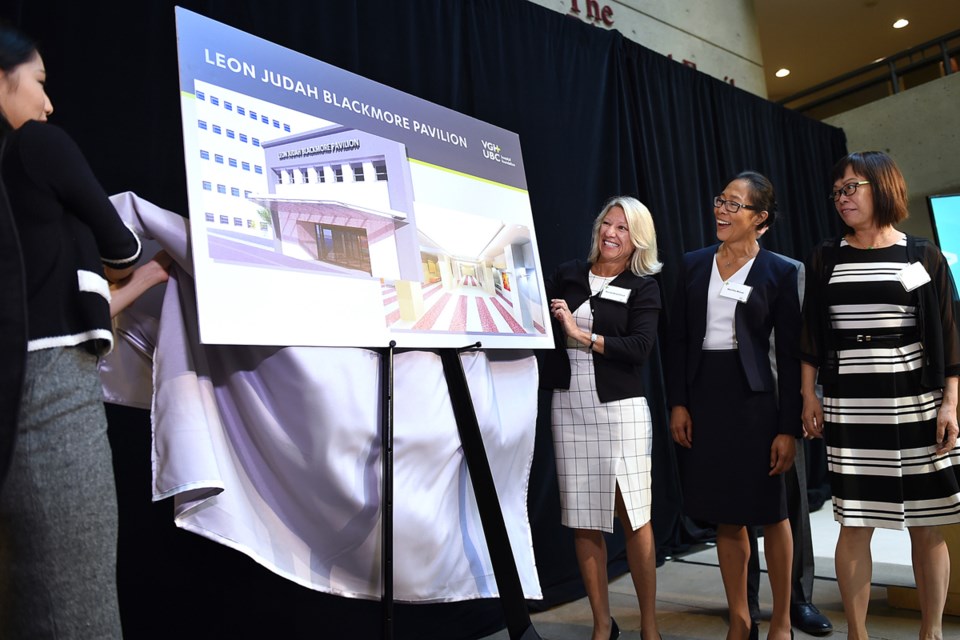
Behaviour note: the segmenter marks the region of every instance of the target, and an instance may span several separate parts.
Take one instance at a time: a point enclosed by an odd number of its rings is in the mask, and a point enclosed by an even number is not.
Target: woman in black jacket
[[[717,524],[717,552],[730,615],[727,640],[757,639],[759,631],[751,622],[747,600],[747,571],[750,552],[746,526],[763,526],[773,603],[768,639],[791,638],[790,607],[792,539],[787,513],[783,473],[793,465],[796,438],[801,436],[798,349],[800,314],[796,267],[758,245],[759,230],[772,224],[777,210],[771,181],[757,172],[747,171],[737,175],[712,202],[718,244],[684,254],[671,309],[666,368],[671,434],[676,443],[685,513],[692,518]],[[771,333],[774,329],[777,378],[775,383],[769,357]]]
[[[651,276],[660,271],[653,221],[647,207],[632,197],[618,197],[607,202],[594,223],[592,248],[587,261],[575,260],[562,264],[546,283],[557,347],[542,358],[541,387],[554,389],[552,418],[563,524],[574,529],[576,555],[593,614],[593,640],[617,639],[620,630],[610,615],[603,531],[612,532],[614,512],[618,513],[625,533],[628,562],[641,610],[641,637],[656,639],[659,635],[655,613],[656,584],[654,540],[650,523],[651,489],[650,461],[652,438],[651,416],[644,394],[640,371],[655,341],[660,304],[659,286]]]
[[[117,503],[96,359],[112,348],[109,283],[129,276],[140,255],[140,241],[121,221],[73,140],[61,130],[45,122],[54,109],[45,91],[46,69],[33,43],[11,28],[0,25],[0,177],[21,250],[26,300],[26,339],[25,372],[15,429],[0,434],[11,457],[0,495],[0,637],[8,640],[54,638],[121,638],[116,586]],[[4,395],[21,391],[4,388]]]

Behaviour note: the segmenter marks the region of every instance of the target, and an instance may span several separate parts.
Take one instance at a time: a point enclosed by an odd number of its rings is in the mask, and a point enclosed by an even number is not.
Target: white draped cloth
[[[191,272],[188,221],[126,192],[111,198],[125,221],[142,236],[170,252],[176,263],[165,290],[143,297],[117,320],[118,347],[101,365],[105,397],[109,402],[152,408],[154,501],[173,497],[175,523],[180,527],[239,550],[275,572],[306,587],[343,596],[377,599],[380,592],[380,355],[366,349],[201,345],[198,338],[195,290]],[[438,355],[427,351],[399,352],[394,359],[394,596],[398,601],[437,602],[499,596]],[[541,599],[526,505],[537,406],[537,371],[530,352],[482,352],[461,356],[526,598]]]

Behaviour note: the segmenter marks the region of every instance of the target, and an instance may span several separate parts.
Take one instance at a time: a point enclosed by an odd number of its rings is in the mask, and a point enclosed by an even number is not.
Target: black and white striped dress
[[[619,485],[631,526],[635,530],[650,521],[652,500],[651,483],[652,422],[647,400],[643,396],[608,402],[600,402],[596,388],[592,349],[568,338],[567,348],[571,369],[570,389],[558,389],[553,392],[552,425],[561,507],[561,522],[566,527],[612,532],[615,507],[615,492]],[[593,321],[590,304],[589,299],[572,313],[578,327],[588,331],[592,330]],[[589,277],[591,292],[594,296],[614,279],[597,276],[591,273]]]
[[[896,276],[908,264],[905,240],[886,248],[866,250],[853,248],[843,240],[839,248],[838,261],[830,277],[826,293],[831,328],[838,341],[838,381],[823,388],[824,429],[835,518],[843,525],[902,529],[906,527],[938,525],[960,522],[960,492],[957,469],[960,464],[960,452],[956,449],[942,457],[935,454],[936,420],[942,394],[940,390],[924,390],[920,383],[923,349],[919,340],[917,291],[907,292]]]

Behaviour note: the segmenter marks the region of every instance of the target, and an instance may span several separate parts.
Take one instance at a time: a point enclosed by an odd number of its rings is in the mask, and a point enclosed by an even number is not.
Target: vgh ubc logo
[[[485,140],[481,140],[482,151],[483,155],[486,159],[506,165],[511,167],[516,165],[511,158],[502,154],[500,145]]]

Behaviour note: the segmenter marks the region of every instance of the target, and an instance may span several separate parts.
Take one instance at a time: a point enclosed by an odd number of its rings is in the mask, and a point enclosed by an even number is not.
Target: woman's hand
[[[110,285],[111,292],[110,309],[111,318],[115,316],[125,309],[149,289],[168,280],[172,259],[166,251],[161,250],[150,259],[150,260],[136,268],[130,275],[116,283]]]
[[[936,447],[936,454],[941,455],[950,451],[956,446],[958,435],[958,427],[957,410],[956,406],[949,406],[945,403],[940,406],[937,416]]]
[[[818,368],[806,362],[801,362],[801,392],[803,405],[801,416],[804,437],[808,439],[813,438],[823,437],[823,411],[821,402],[816,393],[816,383]]]
[[[945,381],[941,403],[937,416],[936,447],[936,454],[941,455],[950,451],[957,445],[958,431],[957,407],[958,399],[958,378],[954,376],[948,376]]]
[[[672,437],[677,444],[686,448],[692,448],[692,419],[686,407],[682,406],[675,406],[671,409],[670,422],[670,429]]]
[[[137,269],[142,272],[141,276],[145,278],[150,287],[167,282],[171,266],[173,261],[171,256],[164,250],[160,250],[147,262]]]
[[[562,299],[551,299],[550,306],[551,313],[557,320],[560,324],[565,334],[570,337],[577,339],[579,330],[566,302]]]
[[[779,434],[775,438],[771,446],[770,455],[770,469],[769,476],[775,476],[783,473],[790,469],[794,463],[796,452],[796,441],[795,437],[789,434]]]
[[[803,393],[803,406],[801,415],[804,437],[809,439],[823,437],[823,411],[821,402],[814,392]]]

